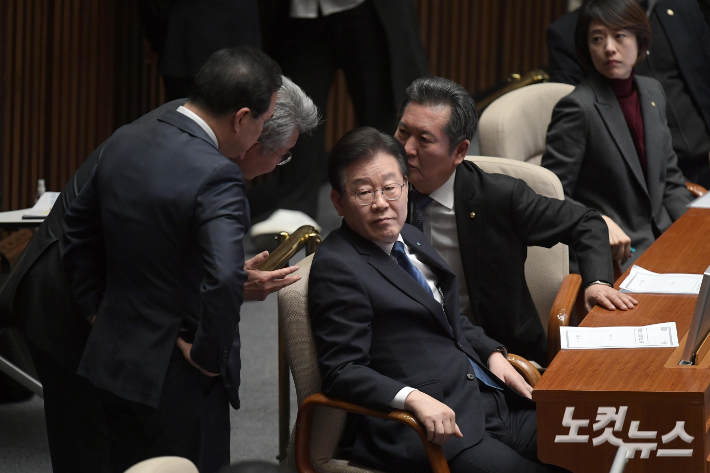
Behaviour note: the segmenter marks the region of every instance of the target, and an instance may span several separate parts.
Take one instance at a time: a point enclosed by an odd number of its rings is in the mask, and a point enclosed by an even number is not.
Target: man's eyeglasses
[[[357,203],[362,206],[371,205],[375,200],[377,189],[365,189],[359,191],[354,194],[346,191],[345,192],[354,197]],[[381,192],[384,198],[389,201],[397,200],[402,194],[403,186],[407,185],[406,181],[403,185],[395,184],[390,184],[383,187],[379,192]]]
[[[281,161],[276,165],[278,166],[282,166],[290,162],[293,156],[291,152],[288,152],[283,155],[278,155],[273,149],[269,149],[269,151],[275,154],[281,158]]]

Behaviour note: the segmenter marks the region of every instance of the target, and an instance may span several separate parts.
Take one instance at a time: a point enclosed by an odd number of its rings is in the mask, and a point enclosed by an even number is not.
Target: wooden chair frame
[[[574,307],[581,288],[582,282],[581,275],[572,273],[564,277],[552,307],[548,323],[548,365],[561,349],[560,338],[560,327],[570,325],[571,318]]]

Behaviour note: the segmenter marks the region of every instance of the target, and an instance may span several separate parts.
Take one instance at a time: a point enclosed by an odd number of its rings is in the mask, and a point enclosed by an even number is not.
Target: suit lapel
[[[365,239],[353,232],[344,221],[342,228],[357,251],[367,259],[368,264],[378,271],[383,277],[405,294],[425,307],[443,327],[446,333],[453,336],[451,327],[439,303],[423,288],[402,268],[397,263],[391,256],[386,254],[372,242]],[[412,244],[417,246],[416,241]],[[408,242],[409,247],[413,245]]]
[[[437,310],[435,316],[444,315],[447,319],[439,321],[449,334],[452,328],[454,336],[457,340],[460,329],[458,318],[459,313],[458,294],[458,288],[455,282],[455,275],[441,257],[433,248],[420,232],[416,231],[414,227],[405,224],[401,232],[403,239],[412,252],[416,253],[418,258],[427,265],[434,272],[438,279],[438,284],[443,293],[446,310],[445,314],[442,310]],[[426,298],[431,301],[431,296]]]
[[[467,290],[474,317],[478,318],[478,297],[480,286],[480,280],[478,268],[480,268],[480,258],[481,220],[480,216],[482,211],[480,202],[474,202],[475,191],[477,179],[475,173],[469,170],[466,165],[473,165],[464,161],[458,168],[454,184],[454,191],[455,197],[454,208],[460,252]]]
[[[588,77],[589,83],[595,92],[597,100],[595,105],[600,115],[626,163],[631,170],[635,178],[644,191],[648,196],[648,190],[639,159],[619,103],[610,87],[602,76],[595,72],[591,72]]]

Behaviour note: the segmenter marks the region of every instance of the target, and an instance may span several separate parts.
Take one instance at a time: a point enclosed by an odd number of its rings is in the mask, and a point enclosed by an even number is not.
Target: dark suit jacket
[[[180,329],[185,328],[195,332],[191,357],[203,369],[222,374],[222,380],[229,385],[234,374],[227,364],[233,341],[238,340],[237,327],[245,277],[242,240],[248,225],[249,210],[244,193],[244,178],[238,166],[223,156],[201,127],[191,119],[173,110],[167,110],[158,119],[122,127],[104,145],[103,154],[90,179],[67,211],[64,220],[64,265],[83,316],[98,315],[89,337],[78,372],[98,387],[130,400],[157,407],[168,362]],[[238,404],[237,385],[228,394],[233,405]]]
[[[659,0],[654,6],[672,49],[684,82],[700,111],[707,128],[710,132],[710,61],[710,28],[705,22],[696,0]],[[563,16],[548,26],[547,33],[549,60],[548,71],[553,81],[571,84],[575,86],[580,83],[586,73],[577,60],[574,45],[574,34],[579,13],[578,9]],[[671,16],[665,13],[669,8],[675,13]]]
[[[666,124],[665,97],[662,86],[654,79],[636,75],[635,80],[639,95],[643,120],[648,178],[644,177],[640,162],[619,103],[605,78],[594,71],[578,85],[571,94],[561,99],[554,108],[546,139],[546,151],[541,164],[555,173],[560,179],[567,199],[597,210],[613,219],[631,239],[631,244],[637,250],[624,267],[629,266],[664,231],[685,212],[687,204],[691,201],[691,195],[687,190],[672,147],[670,132]]]
[[[418,17],[413,0],[371,0],[373,5],[383,26],[387,40],[387,44],[382,46],[389,52],[389,69],[391,78],[392,94],[395,110],[399,107],[406,89],[412,81],[429,73],[428,59],[421,38]],[[276,0],[262,0],[265,5],[261,10],[266,16],[270,34],[266,36],[265,51],[277,58],[283,48],[280,43],[284,41],[294,40],[279,34],[287,29],[282,25],[289,19],[290,1]]]
[[[491,174],[484,172],[472,162],[465,161],[458,166],[454,184],[455,199],[454,204],[461,258],[475,324],[483,328],[488,335],[501,342],[513,353],[544,363],[547,359],[547,343],[545,333],[525,280],[524,267],[528,246],[550,247],[560,242],[568,245],[578,252],[583,285],[596,280],[613,281],[613,272],[606,225],[596,212],[559,200],[538,196],[524,181],[500,174]]]
[[[501,344],[487,337],[481,328],[474,326],[459,313],[457,283],[454,274],[416,228],[406,224],[401,233],[406,244],[435,272],[444,295],[446,310],[391,258],[373,243],[359,236],[344,223],[342,227],[329,235],[316,252],[310,274],[308,304],[322,378],[322,389],[324,394],[381,410],[390,410],[389,404],[402,387],[412,386],[446,404],[455,411],[457,423],[465,436],[461,439],[453,438],[443,446],[448,459],[462,450],[478,443],[484,432],[484,414],[479,403],[479,389],[468,359],[472,359],[487,371],[487,358]],[[425,452],[419,437],[405,425],[367,417],[361,423],[353,450],[354,460],[381,468],[396,466],[399,470],[427,465]],[[528,402],[501,382],[509,399],[516,402]]]
[[[138,0],[138,6],[146,36],[159,56],[159,71],[161,75],[173,77],[193,78],[211,54],[225,47],[246,46],[261,48],[261,35],[257,0]]]
[[[74,372],[78,366],[91,327],[81,315],[75,301],[71,295],[61,261],[64,214],[90,177],[92,170],[100,158],[104,144],[101,144],[84,162],[65,186],[48,216],[39,228],[0,292],[0,320],[23,327],[27,338],[37,346]],[[166,104],[138,119],[136,123],[155,119],[166,110],[175,109],[186,102],[184,98]],[[15,305],[16,295],[24,299],[21,304]]]

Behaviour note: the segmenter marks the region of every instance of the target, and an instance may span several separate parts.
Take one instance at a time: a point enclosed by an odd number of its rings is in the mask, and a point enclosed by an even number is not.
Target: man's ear
[[[342,197],[335,189],[331,189],[330,198],[336,210],[338,215],[342,217],[344,215],[342,201]]]
[[[238,131],[243,122],[246,117],[248,117],[251,111],[248,107],[244,107],[235,112],[233,116],[232,123],[232,127],[234,131]]]
[[[458,166],[464,160],[470,145],[470,141],[466,139],[460,142],[457,146],[454,152],[453,161],[454,166]]]

